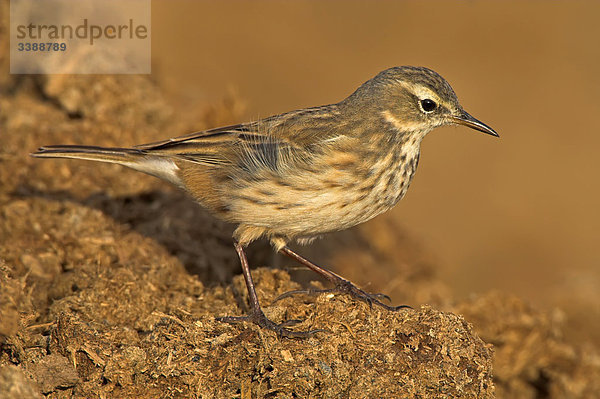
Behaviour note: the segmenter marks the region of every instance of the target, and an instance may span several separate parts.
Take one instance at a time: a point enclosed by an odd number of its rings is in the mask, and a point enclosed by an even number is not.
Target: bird
[[[393,207],[404,197],[417,168],[422,140],[432,129],[447,125],[462,125],[499,138],[498,132],[465,111],[449,83],[438,73],[425,67],[399,66],[386,69],[361,85],[349,96],[337,103],[300,109],[245,123],[206,130],[161,141],[129,147],[105,147],[74,145],[50,145],[41,147],[31,156],[42,158],[68,158],[115,163],[161,178],[184,190],[215,217],[237,225],[233,235],[233,244],[238,255],[248,292],[249,308],[247,315],[218,317],[219,321],[230,323],[250,322],[288,338],[305,338],[323,330],[298,331],[291,328],[298,320],[276,323],[265,316],[258,299],[245,251],[246,246],[257,239],[268,239],[274,249],[316,272],[332,284],[330,291],[349,294],[355,299],[393,311],[410,306],[392,306],[382,302],[386,295],[368,293],[341,276],[306,259],[289,248],[290,241],[305,244],[327,233],[343,230],[365,222]],[[285,293],[280,298],[300,292],[315,292],[315,289]]]

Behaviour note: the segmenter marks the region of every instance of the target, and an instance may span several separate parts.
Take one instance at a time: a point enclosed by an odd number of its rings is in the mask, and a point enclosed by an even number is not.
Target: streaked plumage
[[[339,103],[293,111],[254,122],[214,129],[130,148],[105,148],[81,146],[44,146],[33,156],[87,159],[116,163],[162,178],[186,190],[202,205],[218,217],[238,225],[234,237],[242,248],[254,240],[264,237],[270,239],[276,250],[289,251],[285,245],[292,240],[306,241],[324,233],[345,229],[366,221],[392,207],[404,196],[417,167],[421,140],[432,128],[457,122],[496,136],[492,129],[473,118],[462,109],[452,88],[440,75],[426,68],[396,67],[384,71],[365,83],[347,98]],[[368,302],[383,305],[375,298],[361,291],[351,293]],[[282,327],[276,327],[281,334],[292,335],[292,331]],[[252,312],[262,314],[257,299]],[[249,290],[253,290],[248,271],[247,281]]]

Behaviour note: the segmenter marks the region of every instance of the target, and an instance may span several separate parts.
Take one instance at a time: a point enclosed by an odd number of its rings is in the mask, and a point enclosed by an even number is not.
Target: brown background
[[[420,169],[408,195],[396,209],[381,217],[396,218],[432,257],[442,280],[448,283],[459,297],[496,288],[517,294],[546,309],[557,305],[566,311],[575,332],[583,325],[600,319],[600,253],[598,246],[600,223],[597,206],[600,198],[598,147],[600,140],[597,118],[600,107],[600,65],[599,26],[600,4],[592,2],[466,2],[266,1],[254,2],[154,1],[152,5],[153,72],[179,104],[179,112],[234,91],[246,105],[239,122],[297,108],[339,101],[383,68],[398,65],[423,65],[439,71],[452,84],[465,108],[500,132],[500,140],[462,128],[443,128],[432,133],[423,143]],[[164,132],[168,136],[187,132]],[[596,340],[600,331],[593,327]]]

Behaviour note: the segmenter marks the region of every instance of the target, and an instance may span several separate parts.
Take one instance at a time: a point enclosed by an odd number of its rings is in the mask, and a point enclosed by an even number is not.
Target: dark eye
[[[427,99],[423,99],[425,100],[421,100],[420,103],[422,110],[427,113],[434,111],[437,106],[437,105],[433,100]]]

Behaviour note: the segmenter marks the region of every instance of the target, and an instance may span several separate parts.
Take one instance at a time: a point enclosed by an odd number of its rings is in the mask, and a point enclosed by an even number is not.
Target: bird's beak
[[[459,116],[452,116],[450,120],[454,123],[463,125],[496,137],[499,137],[499,134],[493,129],[489,126],[482,122],[478,120],[466,112],[467,111],[462,110]]]

